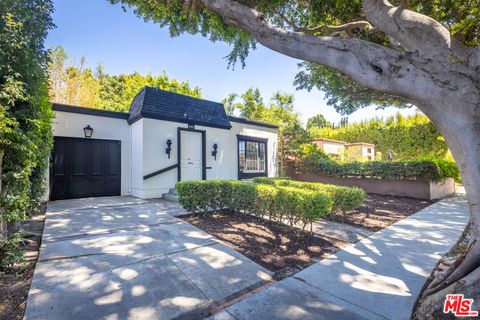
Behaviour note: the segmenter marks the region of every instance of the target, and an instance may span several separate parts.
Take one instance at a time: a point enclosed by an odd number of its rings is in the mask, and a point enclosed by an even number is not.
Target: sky
[[[229,45],[219,42],[214,43],[202,36],[185,34],[175,38],[170,37],[168,30],[138,17],[130,10],[125,11],[118,5],[112,5],[106,0],[54,0],[55,11],[53,17],[56,28],[50,31],[46,44],[48,48],[58,45],[63,46],[70,57],[78,61],[82,57],[86,58],[88,66],[94,68],[101,62],[106,73],[114,74],[138,72],[142,74],[160,74],[165,71],[171,78],[187,81],[193,86],[199,86],[205,99],[221,102],[231,92],[242,93],[252,87],[258,87],[267,103],[274,92],[278,91],[294,95],[294,110],[298,112],[303,123],[311,116],[321,113],[330,121],[337,123],[341,117],[332,107],[326,105],[326,101],[322,92],[318,90],[297,90],[293,84],[294,78],[298,70],[297,65],[300,61],[280,54],[258,45],[257,50],[252,51],[247,59],[245,69],[239,63],[233,70],[227,68],[228,63],[225,58],[230,51]],[[350,123],[374,117],[384,117],[396,113],[399,109],[393,108],[378,110],[373,106],[358,111],[349,116]],[[415,113],[414,108],[400,111],[405,115]]]

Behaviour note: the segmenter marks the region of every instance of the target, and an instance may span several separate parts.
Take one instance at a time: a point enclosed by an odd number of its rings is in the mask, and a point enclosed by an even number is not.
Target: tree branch
[[[372,90],[367,88],[363,90],[359,91],[352,90],[348,88],[337,88],[336,91],[343,94],[348,95],[354,98],[361,99],[373,99],[371,100],[382,102],[398,100],[402,100],[402,97],[389,93],[383,93],[380,95],[375,95],[375,92],[372,92]]]
[[[429,82],[420,89],[415,83],[429,77],[424,68],[418,68],[411,60],[395,50],[364,40],[353,38],[344,38],[321,36],[314,36],[294,31],[285,30],[271,24],[265,16],[253,9],[232,0],[201,0],[207,8],[223,17],[225,22],[238,27],[249,33],[260,43],[266,47],[288,56],[333,68],[341,72],[350,78],[372,89],[396,95],[401,97],[408,101],[421,101],[431,94],[439,93],[439,89],[434,82]],[[429,92],[429,95],[425,95],[425,91]]]
[[[322,31],[330,31],[330,36],[334,36],[345,31],[349,36],[353,36],[353,30],[358,29],[366,29],[367,33],[372,34],[380,31],[374,27],[367,21],[355,21],[336,26],[328,25],[320,25],[315,27],[307,28],[299,27],[289,19],[282,13],[278,12],[277,13],[283,21],[287,23],[293,30],[293,31],[300,32],[312,35]]]
[[[355,21],[336,26],[327,26],[327,28],[332,32],[331,36],[332,34],[340,32],[345,31],[347,32],[356,29],[365,29],[367,33],[372,34],[379,31],[378,29],[374,27],[367,21]]]
[[[470,50],[464,46],[450,34],[449,30],[440,23],[433,19],[425,15],[406,9],[408,6],[408,1],[404,1],[402,6],[397,7],[392,5],[386,0],[362,0],[363,8],[368,20],[387,35],[399,42],[406,49],[413,52],[418,51],[420,55],[426,57],[443,56],[448,57],[452,55],[459,57],[464,57],[468,54]]]

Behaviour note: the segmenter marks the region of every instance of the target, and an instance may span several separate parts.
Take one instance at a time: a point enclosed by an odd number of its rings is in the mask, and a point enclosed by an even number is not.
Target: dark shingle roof
[[[255,125],[255,126],[259,126],[267,128],[278,129],[278,126],[276,125],[271,124],[263,122],[252,120],[250,120],[243,118],[232,116],[228,116],[228,117],[231,122],[235,122],[239,123]]]
[[[88,107],[75,106],[63,104],[56,103],[52,103],[52,111],[59,111],[73,113],[89,115],[112,118],[123,119],[127,120],[129,117],[129,113],[112,111],[108,110],[96,109]]]
[[[140,92],[133,100],[130,109],[129,124],[133,123],[141,118],[149,118],[213,127],[230,129],[231,125],[222,104],[206,100],[195,98],[172,92],[162,90],[158,88],[148,87],[144,87]]]

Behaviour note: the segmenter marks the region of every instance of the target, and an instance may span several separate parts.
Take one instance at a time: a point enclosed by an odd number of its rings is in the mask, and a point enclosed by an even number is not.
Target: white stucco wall
[[[131,193],[131,173],[130,175],[131,161],[130,129],[126,119],[121,119],[82,114],[59,111],[54,111],[53,130],[54,136],[71,137],[75,137],[84,138],[84,133],[83,128],[88,124],[94,129],[92,139],[96,139],[121,140],[121,195],[127,195]]]
[[[269,177],[273,177],[277,176],[278,164],[278,159],[277,155],[278,151],[278,135],[276,129],[235,122],[231,122],[232,127],[230,131],[231,133],[229,141],[229,145],[233,147],[232,157],[235,173],[234,179],[237,179],[237,172],[238,168],[237,159],[237,134],[254,137],[264,138],[268,139],[267,149],[268,175]]]
[[[144,197],[143,174],[143,164],[144,160],[143,155],[143,125],[144,119],[140,119],[134,123],[130,126],[130,132],[132,144],[131,153],[131,167],[129,171],[132,181],[132,195],[136,197],[142,198]]]
[[[145,180],[144,176],[177,163],[178,151],[177,131],[179,127],[188,128],[187,124],[144,118],[137,121],[130,126],[125,119],[121,119],[59,111],[55,111],[55,117],[53,125],[54,136],[73,137],[84,137],[83,127],[90,125],[94,130],[92,139],[121,140],[121,195],[130,195],[142,198],[151,198],[160,197],[177,183],[177,168]],[[206,170],[207,180],[220,179],[238,179],[237,134],[268,139],[267,152],[268,176],[277,176],[277,130],[249,124],[239,123],[231,121],[232,126],[230,130],[200,126],[196,126],[196,130],[206,130],[206,167],[212,167]],[[170,157],[165,153],[167,139],[172,140],[172,148]],[[214,142],[219,146],[216,161],[212,155]]]
[[[277,130],[248,124],[231,122],[232,126],[231,130],[200,126],[196,126],[195,129],[206,131],[206,167],[212,167],[206,170],[206,180],[222,179],[220,180],[238,179],[237,134],[268,139],[268,176],[277,176]],[[143,119],[143,131],[144,135],[143,144],[143,176],[177,163],[178,151],[177,128],[188,128],[186,124],[150,119]],[[146,198],[160,197],[177,183],[177,168],[169,171],[143,181],[143,192],[137,194],[134,190],[134,195]],[[170,160],[165,152],[167,139],[172,139],[172,148]],[[214,142],[218,144],[217,160],[212,155]],[[133,161],[134,166],[137,161]]]
[[[144,136],[143,141],[143,166],[142,181],[143,176],[159,170],[168,167],[177,163],[178,144],[177,137],[177,127],[187,127],[187,124],[143,118],[143,132]],[[143,197],[148,198],[161,197],[163,193],[168,192],[170,188],[174,187],[177,181],[177,169],[173,169],[169,171],[143,181]],[[171,151],[169,160],[166,150],[166,142],[169,138],[172,142]]]
[[[340,156],[342,159],[345,148],[345,145],[341,143],[337,143],[329,141],[325,141],[323,144],[323,148],[324,152],[328,154],[332,154]]]
[[[368,156],[371,156],[371,159],[369,160],[375,160],[375,148],[371,146],[363,146],[362,149],[363,154],[363,158],[366,160],[368,160]],[[371,149],[371,153],[368,152],[369,147]]]

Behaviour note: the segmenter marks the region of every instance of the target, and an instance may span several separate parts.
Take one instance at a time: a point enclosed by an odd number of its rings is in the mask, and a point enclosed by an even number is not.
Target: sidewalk
[[[215,319],[301,319],[409,319],[416,299],[423,285],[438,261],[457,241],[469,219],[468,205],[465,197],[459,196],[440,201],[401,221],[307,268],[294,276],[276,283],[254,295],[227,308],[211,318]]]

